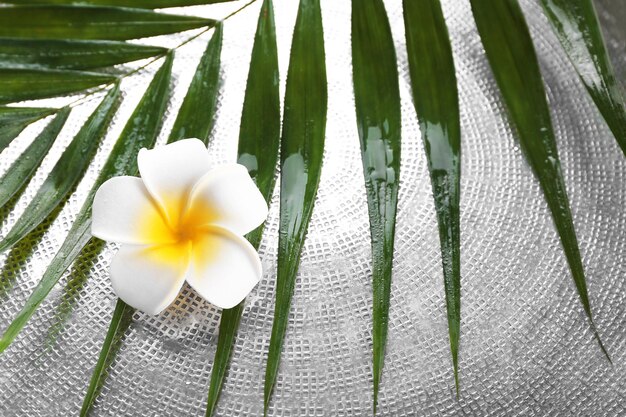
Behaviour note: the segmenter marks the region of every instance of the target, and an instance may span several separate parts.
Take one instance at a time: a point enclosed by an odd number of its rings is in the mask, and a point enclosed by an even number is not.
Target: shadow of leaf
[[[91,273],[93,266],[97,263],[98,255],[107,243],[98,239],[92,239],[86,247],[81,252],[74,264],[70,273],[68,281],[62,294],[61,299],[54,313],[52,320],[52,324],[47,333],[44,345],[45,350],[51,349],[56,343],[57,339],[64,329],[73,312],[74,308],[79,300],[85,284]]]
[[[18,277],[21,270],[30,259],[41,239],[61,210],[63,205],[61,204],[40,224],[32,231],[12,247],[0,273],[0,299],[4,299],[14,286],[16,278]],[[0,220],[4,220],[19,198],[19,192],[18,195],[0,210]]]

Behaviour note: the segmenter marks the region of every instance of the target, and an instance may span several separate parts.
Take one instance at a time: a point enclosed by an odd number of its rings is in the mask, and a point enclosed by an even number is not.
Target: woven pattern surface
[[[522,1],[542,68],[597,325],[615,364],[610,366],[593,340],[542,194],[515,141],[474,24],[468,2],[461,0],[442,1],[452,39],[459,86],[463,142],[461,215],[462,227],[462,327],[460,349],[461,399],[455,399],[449,348],[437,227],[425,156],[411,99],[400,0],[386,1],[397,50],[403,113],[401,182],[387,353],[379,406],[379,416],[545,416],[626,416],[626,210],[626,160],[585,91],[535,1]],[[370,249],[368,220],[352,90],[350,58],[350,2],[322,0],[329,87],[327,138],[321,183],[301,263],[278,379],[270,412],[271,416],[369,416],[372,402]],[[116,302],[108,278],[108,266],[116,245],[92,244],[62,279],[11,347],[0,358],[0,416],[77,416]],[[174,304],[158,317],[136,313],[93,411],[96,416],[203,416],[212,361],[215,350],[220,312],[186,286]],[[0,258],[0,329],[4,329],[24,303],[61,244],[94,179],[158,65],[123,81],[124,101],[86,176],[55,218]],[[262,416],[263,379],[274,305],[278,202],[275,192],[260,253],[266,273],[248,299],[217,412],[219,416]],[[209,150],[214,164],[234,161],[248,64],[260,5],[259,1],[225,22],[222,87]],[[61,135],[21,197],[2,213],[1,235],[13,225],[83,121],[97,104],[97,99],[75,109]],[[205,34],[178,51],[174,67],[174,92],[159,142],[164,143],[209,35]],[[624,14],[617,1],[597,2],[619,75],[626,75]],[[275,0],[282,93],[298,2]],[[30,127],[1,155],[0,172],[4,172],[46,123],[39,122]],[[243,4],[239,2],[175,10],[183,13],[219,18]],[[173,47],[196,32],[190,32],[141,41]],[[45,100],[55,106],[69,100]]]

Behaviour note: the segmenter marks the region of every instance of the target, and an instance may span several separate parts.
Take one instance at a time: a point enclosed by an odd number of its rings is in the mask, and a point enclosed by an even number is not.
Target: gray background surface
[[[626,279],[626,161],[566,58],[535,1],[522,1],[541,63],[597,325],[615,364],[609,366],[592,337],[542,194],[513,137],[474,24],[468,2],[461,0],[442,1],[453,43],[462,111],[462,327],[460,351],[461,400],[455,400],[449,351],[438,235],[425,157],[411,99],[400,0],[386,0],[400,67],[403,122],[401,184],[387,354],[379,405],[380,416],[570,416],[626,416]],[[319,192],[302,259],[277,385],[270,412],[272,416],[363,416],[372,415],[370,247],[366,203],[352,95],[350,57],[350,1],[322,0],[329,84],[329,104],[325,159]],[[77,415],[116,301],[106,273],[116,245],[106,245],[99,255],[94,245],[63,278],[20,336],[0,358],[0,416],[56,416]],[[173,306],[155,318],[137,312],[93,411],[98,416],[203,416],[220,312],[186,286]],[[123,81],[124,101],[86,176],[48,229],[39,228],[29,241],[0,256],[0,329],[4,329],[21,308],[64,238],[93,181],[156,67]],[[277,238],[277,199],[275,194],[260,252],[266,274],[248,299],[217,416],[261,416],[263,377],[272,319]],[[225,23],[222,87],[210,149],[214,164],[234,161],[245,82],[260,1]],[[63,133],[17,204],[2,213],[1,234],[7,233],[88,114],[97,106],[97,99],[74,110]],[[626,76],[626,1],[604,0],[597,2],[620,79]],[[175,65],[175,91],[159,142],[164,142],[209,35],[205,34],[179,51]],[[282,93],[297,5],[295,0],[275,0]],[[0,169],[3,173],[46,123],[40,122],[28,128],[0,157]],[[221,18],[243,3],[179,9],[181,13]],[[187,33],[141,41],[173,46],[195,33]],[[59,105],[68,99],[45,100],[46,104]]]

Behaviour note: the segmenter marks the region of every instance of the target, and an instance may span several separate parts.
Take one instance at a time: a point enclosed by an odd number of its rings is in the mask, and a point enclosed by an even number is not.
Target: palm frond
[[[118,298],[106,336],[104,341],[85,396],[80,411],[80,417],[84,417],[88,416],[107,375],[107,370],[114,358],[122,342],[123,337],[127,329],[130,327],[135,310],[123,302]]]
[[[269,205],[274,185],[274,175],[277,162],[280,137],[280,108],[278,62],[273,8],[271,0],[264,0],[260,11],[249,70],[240,127],[238,151],[238,163],[245,165]],[[228,365],[244,306],[245,300],[232,309],[223,310],[219,330],[218,342],[213,362],[207,403],[206,416],[211,417],[215,411]],[[254,248],[258,248],[263,232],[263,225],[248,234],[247,238]]]
[[[252,0],[221,20],[165,13],[152,9],[229,2],[225,0],[9,0],[0,13],[0,122],[0,153],[29,125],[51,115],[49,122],[0,179],[0,208],[16,197],[35,173],[65,125],[72,108],[108,89],[105,97],[64,151],[17,223],[0,242],[0,253],[13,246],[64,204],[82,178],[120,101],[120,81],[165,58],[114,146],[65,239],[27,301],[0,338],[0,353],[9,347],[70,266],[86,252],[85,247],[92,241],[98,254],[104,245],[90,235],[92,199],[100,185],[113,176],[138,174],[136,158],[140,148],[154,146],[167,108],[175,50],[215,27],[173,124],[168,143],[193,136],[209,143],[219,91],[224,21],[256,1]],[[280,146],[280,208],[276,300],[264,384],[264,412],[267,416],[277,376],[297,274],[322,169],[327,110],[326,63],[320,0],[300,0],[292,41],[281,134],[278,56],[272,0],[262,1],[248,75],[239,135],[238,162],[246,167],[268,203],[271,199]],[[374,414],[377,406],[385,355],[400,167],[401,127],[400,94],[396,51],[383,0],[352,0],[352,64],[357,122],[368,203],[372,252]],[[460,211],[461,139],[458,94],[451,43],[439,0],[402,1],[412,95],[426,153],[439,229],[450,346],[456,389],[459,394],[458,356],[460,333]],[[584,310],[600,346],[608,358],[593,321],[584,271],[559,160],[550,113],[533,43],[517,0],[469,0],[484,48],[523,152],[546,198]],[[625,154],[626,150],[626,114],[624,98],[610,64],[591,0],[540,0],[544,10],[568,56]],[[118,300],[79,414],[88,416],[136,310]],[[245,302],[223,311],[208,393],[206,416],[214,415],[227,372]],[[201,28],[174,48],[134,44],[126,40],[183,32]],[[78,94],[82,97],[61,108],[11,107],[3,104]],[[258,249],[264,227],[260,227],[246,237]],[[151,60],[133,69],[116,66],[144,59]]]
[[[616,80],[612,66],[607,53],[602,34],[594,6],[592,0],[540,0],[543,6],[547,16],[564,49],[577,71],[587,90],[607,123],[624,154],[626,155],[626,104],[619,84]]]
[[[91,213],[91,205],[95,192],[104,181],[115,176],[126,175],[138,175],[136,156],[139,150],[144,147],[152,147],[156,141],[170,95],[171,72],[174,56],[171,52],[166,57],[165,61],[157,72],[123,130],[97,182],[93,193],[88,200],[87,213]],[[118,300],[109,328],[90,381],[88,389],[81,408],[80,417],[88,414],[107,373],[107,368],[120,345],[120,341],[125,331],[130,324],[134,309],[128,306],[123,301]]]
[[[268,412],[272,392],[277,376],[283,342],[287,327],[291,303],[300,257],[313,208],[321,171],[327,112],[327,85],[322,20],[319,0],[300,0],[291,47],[291,53],[286,85],[281,146],[280,216],[279,227],[278,262],[276,284],[276,301],[265,376],[264,399],[264,414]]]
[[[11,107],[0,106],[0,152],[6,148],[28,125],[32,123],[56,112],[58,109],[48,108]]]
[[[0,103],[7,103],[53,97],[82,91],[89,88],[110,83],[116,80],[116,76],[91,72],[87,72],[64,70],[36,69],[10,68],[0,68]]]
[[[401,113],[397,63],[391,30],[382,0],[364,1],[352,0],[352,50],[353,78],[356,112],[369,214],[372,251],[373,325],[373,357],[374,415],[377,407],[379,387],[383,368],[387,335],[393,259],[396,215],[400,175]]]
[[[60,206],[65,198],[70,194],[74,187],[82,177],[101,140],[108,129],[108,125],[119,103],[119,88],[116,84],[109,92],[84,124],[63,153],[23,214],[8,233],[0,242],[0,253],[6,250],[19,241],[41,223],[56,208]]]
[[[105,6],[127,7],[138,8],[146,8],[150,9],[176,7],[221,3],[230,2],[236,0],[9,0],[4,3],[23,5],[27,4],[36,5],[46,4],[61,5],[82,5]]]
[[[472,10],[487,57],[517,133],[522,150],[542,189],[565,253],[584,310],[591,324],[595,336],[602,350],[610,361],[609,356],[603,345],[593,322],[583,265],[573,223],[546,97],[539,66],[530,34],[517,0],[497,0],[491,1],[471,0]]]
[[[56,284],[63,274],[80,254],[82,250],[92,238],[91,233],[91,210],[94,196],[100,185],[110,178],[121,175],[133,175],[138,171],[136,157],[140,149],[144,147],[150,147],[154,144],[161,122],[169,95],[169,85],[173,56],[172,52],[166,56],[165,62],[157,73],[117,141],[98,177],[90,191],[66,238],[24,306],[5,331],[0,340],[0,354],[9,346]]]
[[[215,108],[219,89],[220,63],[223,35],[223,29],[222,24],[217,24],[211,39],[201,59],[175,121],[169,137],[168,142],[172,142],[185,138],[197,138],[208,144],[209,134],[213,125]]]
[[[188,16],[181,16],[155,12],[150,10],[99,6],[84,6],[30,5],[5,7],[0,14],[0,37],[36,39],[109,40],[123,40],[147,37],[172,33],[215,25],[214,20]]]
[[[460,206],[461,144],[460,119],[456,77],[450,41],[439,0],[426,0],[420,3],[404,0],[403,5],[409,68],[413,94],[413,100],[420,125],[433,191],[434,202],[438,220],[450,343],[455,384],[458,396],[459,392],[458,362],[461,310],[460,250]]]
[[[19,39],[1,38],[0,43],[0,68],[44,69],[79,70],[89,70],[106,67],[161,55],[167,52],[166,48],[154,46],[148,46],[116,41],[88,40],[60,40],[38,39]]]
[[[4,206],[23,186],[31,177],[39,166],[61,131],[71,111],[69,107],[65,107],[59,111],[55,117],[37,137],[33,141],[30,145],[16,160],[12,165],[0,179],[0,207]]]

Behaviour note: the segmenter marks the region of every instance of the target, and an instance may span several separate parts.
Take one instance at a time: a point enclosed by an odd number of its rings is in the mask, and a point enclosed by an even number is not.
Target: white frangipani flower
[[[231,308],[243,300],[260,280],[262,270],[258,253],[243,236],[257,227],[266,219],[268,209],[267,204],[244,166],[235,164],[225,165],[210,169],[208,150],[199,139],[186,139],[151,150],[142,149],[138,156],[138,165],[141,178],[127,176],[113,177],[101,185],[93,200],[92,234],[101,239],[123,244],[110,265],[110,275],[114,291],[126,304],[151,314],[158,314],[174,301],[185,280],[205,299],[220,308]]]

